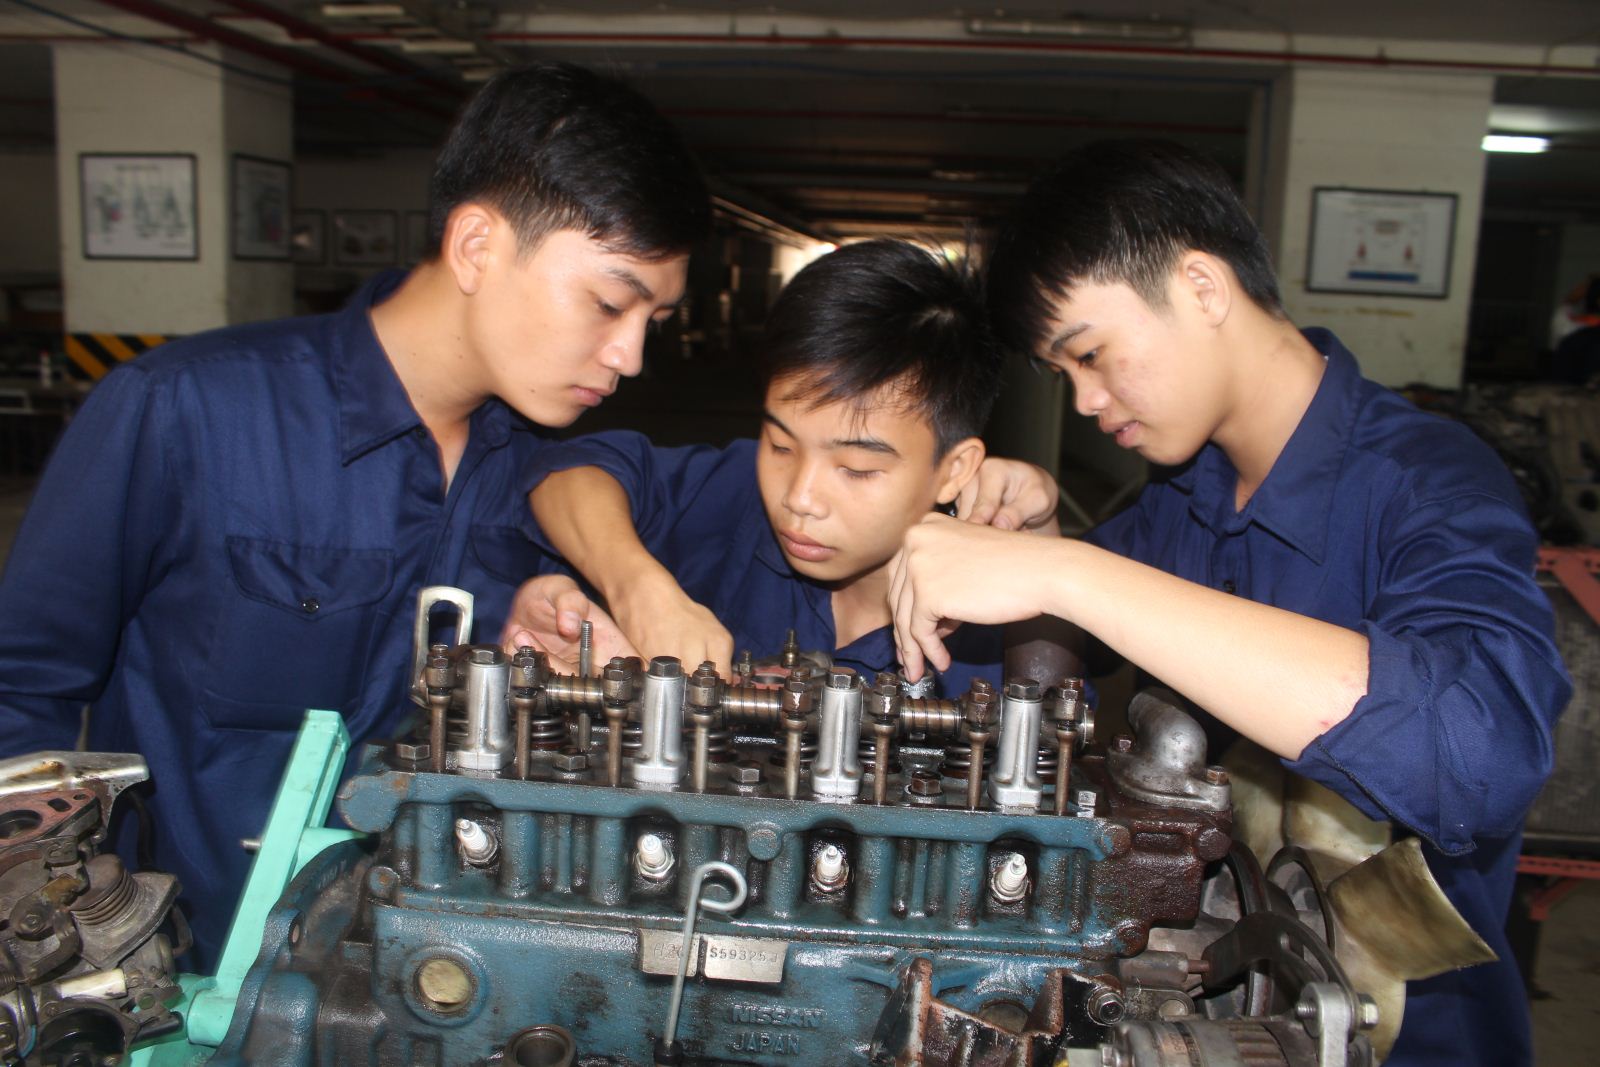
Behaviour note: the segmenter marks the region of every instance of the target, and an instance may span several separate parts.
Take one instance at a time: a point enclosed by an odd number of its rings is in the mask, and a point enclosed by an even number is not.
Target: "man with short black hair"
[[[723,447],[657,448],[635,433],[597,433],[541,458],[540,468],[551,472],[530,495],[540,534],[598,589],[621,629],[642,652],[728,666],[735,649],[774,656],[792,627],[801,646],[868,674],[900,669],[889,627],[887,567],[907,530],[933,507],[957,508],[1012,528],[1054,526],[1053,497],[1043,493],[1044,473],[989,461],[989,487],[980,503],[978,471],[986,462],[980,434],[998,392],[1000,365],[975,277],[939,254],[901,241],[878,240],[846,246],[808,265],[785,287],[768,315],[759,357],[766,384],[762,436]],[[966,627],[951,638],[946,694],[963,693],[975,675],[997,682],[1003,649],[998,628]]]
[[[1265,244],[1221,169],[1177,145],[1120,141],[1076,150],[1032,186],[993,249],[988,283],[997,326],[1014,345],[1073,382],[1077,409],[1152,463],[1181,468],[1147,486],[1135,505],[1079,542],[1022,537],[932,517],[911,532],[893,570],[896,633],[910,670],[947,661],[939,635],[948,618],[993,624],[1046,612],[1076,624],[1231,727],[1280,756],[1290,769],[1327,785],[1373,819],[1389,819],[1419,836],[1430,867],[1452,902],[1499,954],[1501,962],[1414,983],[1391,1064],[1529,1064],[1527,1002],[1503,935],[1524,815],[1551,766],[1551,730],[1571,691],[1552,638],[1551,607],[1531,578],[1537,541],[1511,479],[1495,455],[1464,426],[1427,415],[1361,376],[1352,355],[1326,330],[1299,331],[1283,313]]]
[[[534,427],[565,427],[640,369],[645,331],[671,315],[684,290],[687,254],[709,229],[709,202],[698,167],[669,125],[632,89],[574,66],[543,65],[502,73],[465,108],[439,158],[430,193],[431,253],[413,272],[378,275],[338,314],[227,328],[174,342],[117,369],[97,386],[59,444],[13,547],[0,592],[0,755],[74,746],[82,706],[91,703],[88,748],[142,753],[151,765],[156,862],[184,883],[203,969],[220,946],[249,861],[239,841],[259,834],[305,708],[340,710],[356,742],[389,733],[408,710],[409,626],[421,587],[449,583],[475,593],[480,639],[494,640],[519,584],[542,568],[541,553],[525,536],[527,468],[546,443]]]

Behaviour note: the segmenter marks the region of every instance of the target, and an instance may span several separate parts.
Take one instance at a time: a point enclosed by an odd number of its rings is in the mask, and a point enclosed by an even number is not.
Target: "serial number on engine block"
[[[779,940],[695,934],[693,940],[686,975],[703,974],[705,978],[759,984],[776,984],[782,982],[789,943]],[[640,969],[646,974],[673,975],[677,973],[683,940],[682,933],[662,930],[642,930],[640,936]]]

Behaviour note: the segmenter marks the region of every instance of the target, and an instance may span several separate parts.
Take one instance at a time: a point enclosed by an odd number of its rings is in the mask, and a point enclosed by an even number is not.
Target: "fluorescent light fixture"
[[[408,39],[401,41],[401,50],[406,53],[445,55],[462,55],[476,52],[476,47],[472,42],[445,38],[428,38],[426,39]]]
[[[323,3],[320,9],[321,15],[325,18],[335,19],[350,18],[405,18],[407,13],[404,7],[397,3]]]
[[[1145,44],[1184,43],[1190,39],[1190,28],[1187,24],[1164,20],[1121,20],[1077,17],[1053,19],[999,17],[995,18],[970,18],[966,20],[966,30],[970,35],[1065,38],[1092,41],[1108,41]]]
[[[1523,135],[1488,134],[1483,137],[1481,146],[1483,151],[1490,152],[1533,154],[1546,152],[1549,148],[1551,140],[1547,137]]]

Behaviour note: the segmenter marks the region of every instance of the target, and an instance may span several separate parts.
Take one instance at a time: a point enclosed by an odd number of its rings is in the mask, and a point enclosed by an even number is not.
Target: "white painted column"
[[[67,332],[182,336],[226,324],[284,316],[293,312],[293,271],[290,262],[235,259],[231,237],[233,155],[238,153],[292,163],[292,107],[286,72],[270,64],[212,46],[195,46],[195,57],[141,46],[67,43],[53,47],[57,128],[57,183]],[[80,161],[82,153],[149,154],[191,153],[195,158],[198,258],[194,261],[90,259],[85,256]]]
[[[1396,72],[1302,67],[1289,71],[1275,86],[1265,149],[1275,186],[1260,198],[1288,313],[1299,326],[1328,326],[1355,353],[1366,376],[1390,386],[1418,382],[1453,389],[1461,384],[1485,171],[1481,140],[1488,128],[1494,81],[1490,75]],[[1316,292],[1306,290],[1313,189],[1324,186],[1456,194],[1457,198],[1448,294],[1444,299]]]

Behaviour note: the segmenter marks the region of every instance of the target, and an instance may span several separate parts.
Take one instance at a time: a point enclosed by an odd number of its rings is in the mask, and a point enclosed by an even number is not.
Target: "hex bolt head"
[[[588,766],[588,759],[587,754],[569,746],[557,752],[553,759],[553,765],[556,771],[571,773],[586,770]]]
[[[470,656],[471,663],[480,665],[496,665],[504,660],[503,652],[497,648],[476,648],[471,651]]]
[[[397,759],[410,762],[421,762],[431,759],[431,744],[427,742],[413,742],[401,741],[394,744],[394,753]]]
[[[1370,996],[1366,994],[1358,994],[1358,1012],[1357,1019],[1358,1027],[1362,1030],[1373,1030],[1380,1021],[1380,1012],[1376,1001]]]
[[[1091,995],[1086,1004],[1087,1013],[1093,1021],[1100,1025],[1109,1026],[1121,1021],[1124,1014],[1124,1002],[1121,995],[1109,988],[1101,988]]]
[[[1205,782],[1216,786],[1227,785],[1230,780],[1227,770],[1220,766],[1208,766],[1204,773]]]
[[[826,678],[826,684],[828,688],[836,690],[852,690],[858,688],[860,684],[860,679],[856,672],[849,667],[837,666],[829,669]]]
[[[999,707],[991,687],[986,682],[981,690],[977,685],[982,679],[975,679],[973,687],[962,700],[963,718],[970,731],[981,732],[988,732],[999,722]]]
[[[906,788],[912,796],[927,797],[934,797],[941,796],[943,792],[943,785],[939,774],[934,771],[914,771]]]
[[[649,674],[653,677],[667,679],[677,678],[683,675],[681,662],[677,657],[667,656],[658,656],[651,659],[649,665]]]
[[[741,785],[752,785],[759,784],[762,779],[762,768],[759,762],[752,760],[743,760],[736,763],[730,768],[728,773],[731,781]]]
[[[447,656],[440,652],[430,657],[426,665],[424,683],[429,690],[446,690],[452,687],[454,683],[454,674],[451,662]]]
[[[609,704],[626,704],[632,697],[634,687],[633,673],[625,661],[618,657],[612,659],[602,672],[602,699]]]
[[[1129,734],[1117,734],[1112,741],[1112,748],[1119,753],[1127,753],[1132,750],[1134,743],[1134,739]]]
[[[1033,679],[1025,678],[1013,678],[1006,681],[1004,692],[1005,697],[1015,700],[1036,701],[1042,699],[1042,688],[1039,682]]]

